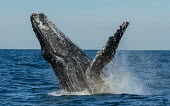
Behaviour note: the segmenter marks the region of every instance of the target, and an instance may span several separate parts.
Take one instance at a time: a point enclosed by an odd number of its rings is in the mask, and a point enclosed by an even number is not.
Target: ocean
[[[84,106],[89,105],[89,106],[98,105],[105,105],[103,106],[112,105],[117,105],[122,106],[127,105],[131,105],[138,106],[136,105],[162,106],[166,106],[170,105],[170,51],[156,51],[152,50],[150,51],[146,51],[138,50],[140,51],[123,50],[119,50],[116,55],[114,59],[105,67],[103,71],[107,76],[106,81],[111,87],[108,92],[103,91],[102,93],[92,95],[85,92],[79,92],[69,93],[64,91],[60,89],[59,84],[57,78],[54,74],[52,69],[50,65],[42,58],[40,50],[20,50],[10,49],[12,50],[1,49],[0,52],[0,106],[5,105],[51,105],[80,105]],[[92,60],[98,50],[83,50]]]

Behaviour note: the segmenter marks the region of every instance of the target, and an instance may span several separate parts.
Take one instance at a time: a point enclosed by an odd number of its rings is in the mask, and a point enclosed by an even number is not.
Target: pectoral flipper
[[[118,28],[116,32],[114,35],[115,36],[110,36],[106,44],[102,49],[98,51],[95,57],[92,61],[87,69],[87,76],[89,76],[91,78],[98,80],[100,77],[100,73],[101,75],[102,70],[106,65],[108,63],[114,58],[116,51],[116,50],[118,47],[120,41],[123,35],[123,34],[128,26],[129,24],[129,22],[123,22],[122,25],[119,26],[119,30]]]

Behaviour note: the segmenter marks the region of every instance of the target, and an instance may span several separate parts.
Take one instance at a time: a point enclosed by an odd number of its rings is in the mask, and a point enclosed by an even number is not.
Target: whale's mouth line
[[[36,19],[35,18],[33,18],[33,15],[35,15],[34,13],[32,15],[30,19],[32,23],[32,25],[34,30],[37,30],[35,31],[37,34],[36,34],[37,38],[40,38],[40,40],[43,40],[47,44],[47,42],[46,39],[43,36],[42,32],[40,31],[40,29],[36,23]],[[37,14],[36,14],[37,15]],[[39,23],[38,24],[39,24]]]

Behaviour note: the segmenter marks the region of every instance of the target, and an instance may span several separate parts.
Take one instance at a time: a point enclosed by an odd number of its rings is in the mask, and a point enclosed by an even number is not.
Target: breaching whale
[[[40,43],[42,55],[45,60],[50,63],[53,69],[55,74],[58,78],[59,83],[62,89],[63,89],[69,92],[85,91],[85,90],[89,92],[90,93],[95,93],[102,87],[100,86],[105,86],[105,83],[102,77],[103,75],[102,68],[103,70],[104,66],[112,60],[116,52],[116,50],[121,39],[125,31],[129,24],[129,22],[123,22],[119,27],[114,35],[109,37],[109,38],[106,44],[102,49],[98,51],[94,59],[91,61],[87,55],[77,46],[66,36],[50,21],[47,18],[43,13],[37,14],[33,13],[30,18],[32,25],[33,30],[35,33]]]

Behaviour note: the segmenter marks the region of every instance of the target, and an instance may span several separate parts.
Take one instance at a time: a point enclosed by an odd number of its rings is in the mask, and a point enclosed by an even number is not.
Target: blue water
[[[170,105],[170,51],[118,51],[113,61],[103,70],[108,76],[108,82],[112,88],[108,93],[106,92],[100,94],[92,95],[87,94],[82,92],[70,94],[66,92],[60,90],[59,85],[57,79],[52,70],[49,64],[43,59],[41,55],[40,50],[0,50],[0,105],[152,105],[164,105]],[[92,59],[96,55],[96,50],[86,50],[87,55]]]

